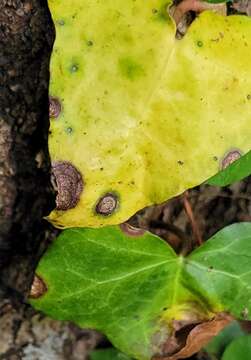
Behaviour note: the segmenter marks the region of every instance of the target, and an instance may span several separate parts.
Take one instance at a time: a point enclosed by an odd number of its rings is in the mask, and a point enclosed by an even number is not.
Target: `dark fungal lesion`
[[[49,117],[53,119],[54,119],[58,118],[61,112],[62,108],[60,100],[57,97],[49,96]]]
[[[115,193],[111,192],[109,192],[102,196],[98,201],[95,207],[95,213],[102,216],[109,216],[113,214],[117,209],[119,204],[119,200],[117,195]]]
[[[81,194],[83,190],[84,186],[83,180],[80,172],[70,162],[64,161],[56,162],[52,163],[52,180],[55,185],[57,191],[56,204],[56,210],[65,211],[76,207],[80,199]]]
[[[242,152],[238,149],[233,149],[229,151],[228,151],[223,158],[221,162],[221,170],[224,170],[230,165],[237,160],[242,156]]]
[[[79,65],[77,63],[73,63],[72,65],[71,63],[70,70],[71,73],[76,73],[79,69]]]

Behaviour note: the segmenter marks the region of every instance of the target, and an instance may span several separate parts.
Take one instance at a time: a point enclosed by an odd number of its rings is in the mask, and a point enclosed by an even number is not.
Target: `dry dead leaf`
[[[226,326],[232,321],[233,321],[233,317],[226,313],[218,313],[212,320],[198,323],[190,322],[181,322],[175,321],[173,322],[174,332],[172,336],[168,340],[165,345],[164,350],[165,355],[159,357],[155,357],[154,360],[174,360],[183,359],[191,356],[199,351],[204,346]]]
[[[169,14],[172,16],[176,23],[177,27],[181,23],[184,16],[191,11],[196,12],[194,13],[198,14],[204,11],[209,10],[213,11],[225,16],[227,15],[227,8],[225,3],[213,4],[198,0],[182,0],[178,5],[174,5],[170,7]]]
[[[251,16],[251,0],[235,0],[233,4],[233,8],[239,12],[241,13],[248,14],[246,15]]]

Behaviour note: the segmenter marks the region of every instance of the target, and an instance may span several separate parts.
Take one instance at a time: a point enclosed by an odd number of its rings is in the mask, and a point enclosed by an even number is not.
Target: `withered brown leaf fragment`
[[[154,360],[173,360],[184,359],[191,356],[196,353],[200,351],[203,346],[204,346],[215,336],[231,322],[233,321],[233,317],[226,313],[222,312],[217,314],[214,318],[208,321],[197,323],[193,323],[181,322],[173,321],[173,326],[174,330],[173,334],[167,341],[164,346],[163,351],[163,356],[154,357]]]
[[[249,16],[251,16],[251,0],[235,0],[232,5],[234,9],[241,13],[246,14]]]
[[[169,14],[174,20],[176,24],[177,28],[177,32],[176,37],[180,38],[180,37],[184,36],[188,28],[192,22],[194,17],[192,17],[191,12],[197,14],[195,15],[202,13],[203,11],[210,10],[225,16],[227,15],[227,7],[225,3],[221,3],[217,4],[204,2],[199,0],[184,0],[172,5],[169,9]]]
[[[37,275],[35,275],[33,281],[32,286],[31,288],[29,297],[35,299],[37,299],[44,295],[47,291],[47,287],[44,281]]]

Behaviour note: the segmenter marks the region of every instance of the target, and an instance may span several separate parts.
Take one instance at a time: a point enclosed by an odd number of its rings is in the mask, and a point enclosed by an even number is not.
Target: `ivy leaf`
[[[251,151],[244,155],[239,159],[235,161],[231,164],[224,170],[221,171],[206,182],[210,185],[219,186],[223,187],[242,180],[251,174]]]
[[[177,27],[167,11],[173,0],[85,0],[84,4],[78,0],[48,0],[49,5],[56,28],[56,39],[51,60],[50,96],[54,101],[52,105],[49,144],[50,154],[53,162],[61,162],[76,170],[75,175],[68,171],[54,172],[58,186],[58,207],[48,217],[57,227],[98,227],[123,223],[139,210],[149,205],[160,203],[181,193],[185,190],[200,184],[218,172],[219,164],[217,160],[232,149],[238,149],[245,155],[251,148],[251,130],[250,123],[251,103],[250,99],[251,79],[250,73],[251,33],[251,18],[238,15],[224,16],[208,11],[201,13],[192,23],[183,39],[178,41],[175,37]],[[112,205],[112,210],[105,214],[98,209],[105,196]],[[74,179],[82,179],[82,185],[73,187]]]
[[[47,290],[36,299],[31,300],[33,306],[54,318],[72,321],[83,327],[94,328],[105,333],[116,348],[136,359],[148,360],[155,356],[160,358],[165,355],[167,359],[177,359],[176,354],[191,354],[201,346],[233,319],[230,315],[244,319],[251,319],[251,273],[250,269],[251,247],[251,223],[240,223],[224,229],[187,257],[177,256],[169,245],[159,238],[149,233],[133,236],[122,228],[114,226],[97,229],[71,229],[64,231],[52,245],[39,264],[36,274]]]
[[[251,248],[251,223],[240,223],[225,228],[214,236],[201,247],[194,251],[188,258],[186,269],[190,276],[191,280],[196,278],[193,289],[209,300],[211,304],[218,304],[220,310],[229,312],[236,317],[246,320],[251,318],[251,272],[250,268]]]
[[[122,353],[115,349],[107,349],[105,350],[99,350],[93,351],[90,355],[90,360],[133,360],[126,355]]]
[[[217,336],[212,339],[205,348],[206,352],[215,357],[219,359],[226,348],[232,341],[238,337],[245,335],[245,333],[242,329],[238,321],[234,321],[222,331]]]
[[[250,335],[246,335],[238,338],[235,340],[228,346],[223,355],[222,360],[235,360],[239,359],[244,360],[250,360],[251,358],[251,337]]]
[[[232,2],[232,0],[206,0],[206,2],[211,3],[225,3]]]

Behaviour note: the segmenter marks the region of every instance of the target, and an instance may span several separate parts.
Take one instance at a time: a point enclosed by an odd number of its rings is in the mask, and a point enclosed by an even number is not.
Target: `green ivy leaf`
[[[223,355],[222,360],[235,360],[239,359],[244,360],[250,360],[251,358],[251,337],[250,335],[246,335],[235,340],[228,346]]]
[[[245,334],[240,325],[238,321],[234,321],[222,331],[215,337],[210,342],[205,348],[205,349],[210,355],[215,356],[219,359],[226,348],[232,341],[238,337],[245,335]]]
[[[186,258],[176,255],[170,246],[158,237],[148,233],[134,237],[127,235],[118,227],[114,226],[97,229],[70,229],[63,232],[53,244],[41,261],[36,272],[46,285],[48,291],[39,298],[31,301],[34,307],[57,319],[72,321],[83,327],[95,328],[105,333],[114,345],[125,353],[137,359],[148,360],[154,355],[162,354],[163,346],[172,335],[174,327],[173,321],[196,323],[213,319],[218,312],[228,312],[239,318],[251,319],[251,273],[250,269],[251,247],[251,223],[242,223],[225,228]]]
[[[211,3],[228,3],[233,1],[231,0],[206,0],[206,2]]]
[[[208,180],[207,182],[209,185],[220,186],[220,187],[229,185],[245,178],[251,174],[251,151],[244,155],[238,160],[234,162],[225,169],[226,170],[221,171],[217,174]]]
[[[108,349],[104,350],[99,350],[93,351],[90,355],[90,360],[132,360],[127,355],[123,354],[117,350],[115,349]]]

